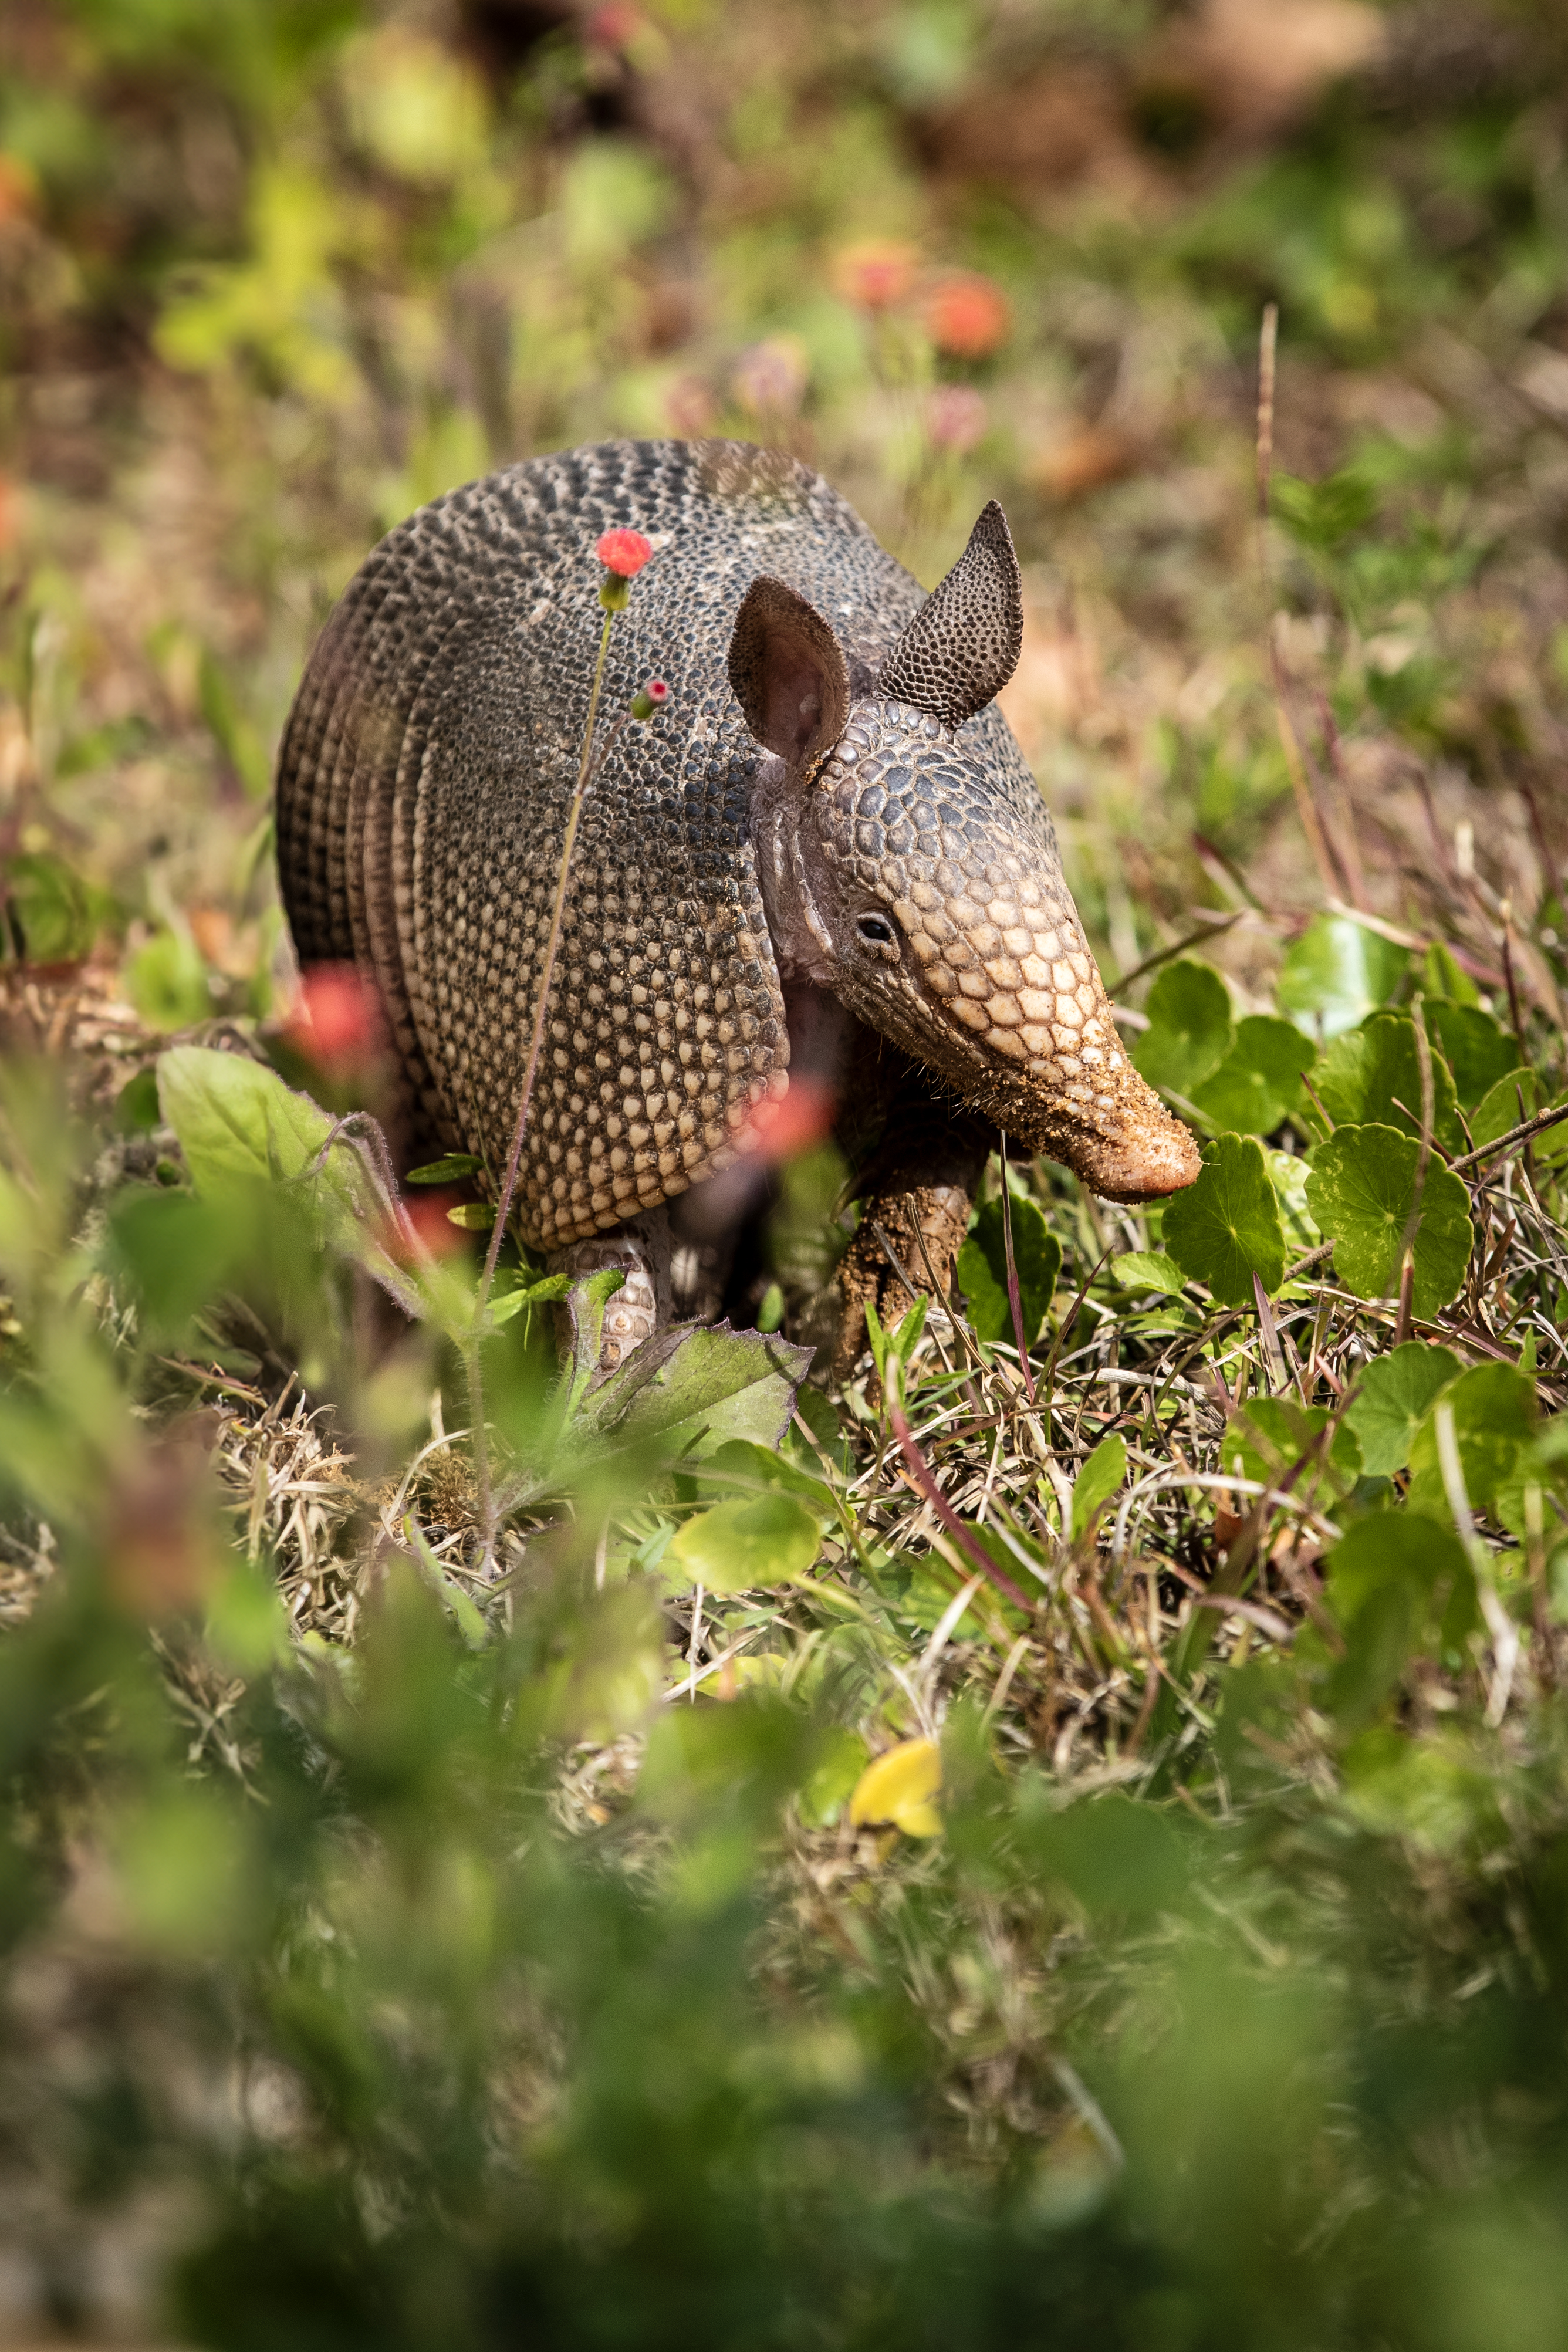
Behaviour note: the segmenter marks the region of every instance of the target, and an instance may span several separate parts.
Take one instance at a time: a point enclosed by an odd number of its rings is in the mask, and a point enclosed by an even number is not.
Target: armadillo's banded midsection
[[[291,714],[278,777],[279,854],[284,897],[301,962],[353,960],[377,973],[418,1128],[501,1169],[510,1150],[598,635],[596,537],[610,526],[635,524],[658,551],[614,632],[603,709],[614,714],[650,670],[670,680],[673,707],[652,729],[623,731],[584,807],[518,1195],[521,1230],[536,1246],[560,1246],[658,1203],[735,1157],[758,1103],[784,1088],[788,1050],[782,992],[753,869],[748,814],[756,756],[723,675],[730,625],[744,588],[761,569],[786,573],[866,644],[902,622],[920,593],[837,495],[794,461],[723,444],[619,444],[538,461],[474,485],[410,519],[371,556],[323,633]]]

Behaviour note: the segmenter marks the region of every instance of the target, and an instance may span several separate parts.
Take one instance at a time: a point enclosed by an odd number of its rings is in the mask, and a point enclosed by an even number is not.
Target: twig
[[[1531,1139],[1537,1134],[1568,1118],[1568,1103],[1549,1108],[1521,1123],[1489,1143],[1449,1162],[1449,1172],[1460,1174],[1468,1168]]]

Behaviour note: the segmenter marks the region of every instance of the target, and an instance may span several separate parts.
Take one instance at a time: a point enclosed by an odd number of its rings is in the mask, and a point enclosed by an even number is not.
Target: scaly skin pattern
[[[953,618],[892,560],[830,486],[783,454],[714,443],[615,443],[533,460],[454,492],[405,521],[369,556],[318,643],[285,733],[278,785],[279,859],[285,902],[301,963],[353,961],[377,976],[416,1127],[500,1170],[508,1156],[601,625],[595,540],[616,525],[641,530],[656,550],[612,632],[602,712],[618,712],[650,672],[669,680],[671,707],[654,726],[620,730],[584,807],[517,1199],[524,1239],[552,1252],[609,1232],[722,1170],[747,1148],[757,1108],[788,1086],[784,981],[808,978],[930,1067],[961,1102],[1120,1197],[1144,1197],[1193,1181],[1196,1151],[1127,1064],[1060,870],[1052,828],[1034,781],[994,702],[955,726],[877,689],[883,662],[903,689],[939,699],[963,667],[963,597]],[[761,574],[810,603],[844,656],[847,724],[808,770],[761,751],[732,693],[725,664],[739,608]],[[988,509],[973,543],[994,567],[1013,560],[1000,510]],[[899,936],[879,947],[853,929],[866,902],[891,911]],[[988,572],[976,641],[1012,626]]]

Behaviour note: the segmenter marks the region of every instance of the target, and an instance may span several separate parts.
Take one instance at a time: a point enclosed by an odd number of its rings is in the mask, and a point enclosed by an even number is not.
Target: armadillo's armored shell
[[[580,449],[511,468],[448,496],[403,523],[372,553],[316,647],[282,746],[278,791],[279,857],[286,907],[302,962],[356,960],[376,971],[411,1094],[433,1134],[502,1167],[509,1149],[599,635],[595,540],[615,525],[642,530],[657,549],[614,630],[602,710],[614,715],[649,672],[669,680],[672,707],[655,726],[624,729],[584,807],[518,1200],[521,1228],[533,1244],[558,1247],[668,1198],[732,1158],[753,1104],[784,1085],[788,1049],[779,976],[763,911],[747,822],[758,753],[730,690],[724,659],[744,590],[763,572],[785,580],[828,618],[846,650],[874,665],[922,603],[921,591],[829,486],[791,459],[733,444],[642,443]]]

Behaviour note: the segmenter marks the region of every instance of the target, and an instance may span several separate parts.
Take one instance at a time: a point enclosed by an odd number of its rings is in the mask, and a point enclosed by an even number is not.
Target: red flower
[[[650,542],[641,532],[626,528],[616,528],[604,533],[597,541],[595,552],[600,562],[608,572],[626,581],[633,578],[651,558],[654,551]]]
[[[646,682],[644,691],[651,703],[658,707],[668,701],[670,690],[666,681],[658,677],[650,677]]]
[[[1011,329],[1011,311],[1005,296],[989,278],[974,274],[963,274],[943,280],[932,292],[926,306],[926,326],[938,351],[949,356],[975,361],[989,356],[1006,340]]]
[[[837,1102],[834,1090],[818,1079],[803,1074],[791,1076],[785,1094],[763,1100],[751,1115],[747,1156],[768,1161],[786,1160],[813,1147],[830,1132]]]
[[[351,964],[317,965],[303,975],[300,1000],[286,1030],[289,1042],[323,1069],[339,1076],[363,1070],[378,1060],[385,1045],[385,1031],[379,993],[373,981]]]
[[[833,261],[833,285],[844,299],[868,310],[879,311],[898,303],[909,290],[919,257],[915,247],[899,240],[879,239],[859,242],[841,249]]]
[[[466,1247],[464,1233],[451,1223],[447,1212],[460,1197],[455,1191],[429,1191],[411,1193],[400,1204],[415,1235],[431,1255],[439,1258],[453,1255]],[[384,1219],[375,1237],[383,1248],[399,1264],[412,1264],[416,1258],[404,1228],[389,1216]]]

